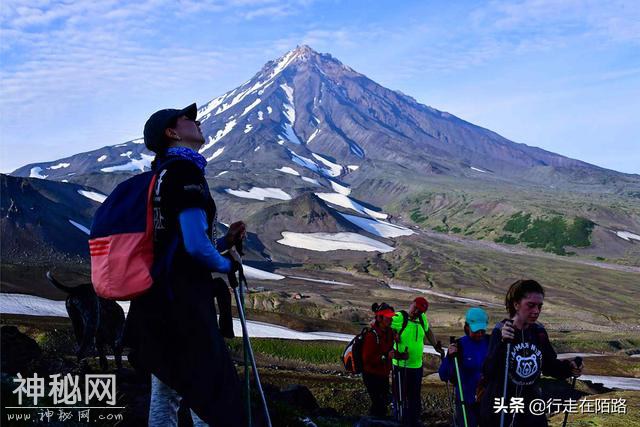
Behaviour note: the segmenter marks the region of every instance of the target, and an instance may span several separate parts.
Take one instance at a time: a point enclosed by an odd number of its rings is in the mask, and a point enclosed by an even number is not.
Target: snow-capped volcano
[[[623,175],[536,148],[512,142],[490,131],[474,125],[449,114],[421,104],[404,94],[383,87],[327,54],[321,54],[306,46],[300,46],[277,59],[269,62],[247,82],[201,106],[198,113],[205,139],[201,152],[209,162],[208,175],[224,182],[242,176],[243,191],[253,186],[265,188],[277,186],[289,194],[295,195],[306,190],[317,192],[320,185],[330,191],[349,195],[351,187],[380,174],[381,170],[399,167],[411,175],[435,174],[476,179],[527,180],[534,183],[572,181],[582,184],[600,180],[601,175]],[[143,140],[139,139],[50,162],[28,165],[15,171],[13,175],[79,182],[105,190],[122,177],[148,168],[153,155],[145,150]],[[119,178],[107,180],[108,186],[94,181],[106,179],[95,175],[117,174]],[[229,193],[221,186],[218,191]],[[87,174],[94,175],[87,182]]]

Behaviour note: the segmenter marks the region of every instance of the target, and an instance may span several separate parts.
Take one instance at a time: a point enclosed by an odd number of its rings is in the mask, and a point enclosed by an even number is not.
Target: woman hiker
[[[127,321],[126,341],[135,356],[136,366],[151,374],[152,381],[149,426],[177,426],[177,410],[182,399],[191,410],[194,426],[236,427],[245,425],[240,383],[234,366],[217,325],[214,297],[219,293],[219,285],[211,276],[212,272],[226,273],[233,270],[233,263],[220,255],[221,246],[230,247],[241,241],[245,232],[244,223],[234,223],[224,238],[216,239],[216,206],[211,196],[204,174],[206,160],[197,151],[205,142],[198,123],[196,103],[181,110],[173,109],[161,110],[151,115],[144,127],[144,141],[147,148],[157,154],[152,166],[159,173],[154,194],[154,284],[148,292],[132,300]]]
[[[545,292],[542,286],[534,280],[518,280],[510,286],[505,298],[505,305],[509,316],[495,326],[492,333],[487,357],[483,367],[483,376],[479,390],[481,390],[480,425],[488,427],[500,426],[501,415],[500,406],[495,404],[501,400],[504,406],[509,407],[513,398],[522,400],[522,412],[506,410],[504,416],[505,426],[530,427],[546,427],[548,423],[544,414],[535,415],[530,412],[529,407],[530,402],[541,397],[539,381],[541,374],[561,379],[580,376],[584,366],[577,366],[574,361],[558,360],[557,355],[550,343],[546,330],[538,321],[543,305]],[[511,342],[508,358],[508,373],[506,397],[503,393],[507,352],[507,341]]]
[[[457,426],[464,426],[464,416],[460,399],[460,393],[454,358],[458,361],[459,376],[461,381],[464,400],[464,406],[466,414],[467,426],[474,427],[478,426],[478,404],[476,400],[476,389],[481,377],[483,364],[487,355],[489,343],[489,337],[486,333],[488,316],[483,308],[476,307],[468,309],[465,316],[464,336],[449,345],[447,355],[443,360],[439,369],[439,376],[442,381],[454,383],[455,409],[454,415]]]
[[[384,302],[380,304],[374,303],[371,310],[376,314],[369,331],[365,334],[363,343],[362,354],[363,365],[362,374],[365,386],[371,399],[370,415],[377,417],[386,417],[389,404],[389,376],[391,369],[391,360],[393,353],[393,332],[390,327],[392,318],[395,314],[393,308]]]

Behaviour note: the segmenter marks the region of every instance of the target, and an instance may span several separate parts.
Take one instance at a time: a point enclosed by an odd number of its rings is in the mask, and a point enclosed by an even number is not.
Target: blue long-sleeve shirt
[[[462,357],[458,357],[458,363],[465,403],[471,403],[475,402],[475,392],[482,373],[482,367],[488,353],[489,339],[483,339],[479,341],[474,341],[469,336],[465,336],[458,340],[458,350],[462,349]],[[449,381],[456,384],[455,396],[459,403],[459,393],[457,389],[457,383],[454,360],[451,357],[445,357],[439,369],[439,376],[442,381]]]
[[[222,256],[217,248],[225,250],[226,243],[224,238],[217,239],[215,247],[207,235],[207,220],[205,211],[200,208],[188,208],[179,213],[179,219],[183,240],[184,246],[188,254],[196,259],[212,271],[227,273],[231,270],[232,265],[230,260]]]

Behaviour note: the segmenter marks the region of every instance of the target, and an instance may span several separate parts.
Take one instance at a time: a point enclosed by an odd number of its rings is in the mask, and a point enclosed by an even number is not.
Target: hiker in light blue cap
[[[482,366],[487,355],[489,343],[489,337],[486,333],[488,321],[488,315],[482,308],[474,307],[466,311],[464,331],[466,336],[456,339],[452,337],[448,350],[447,357],[443,361],[439,369],[440,380],[453,383],[455,387],[454,392],[456,402],[454,420],[456,426],[478,426],[478,405],[475,394],[477,386],[481,378]],[[458,383],[458,377],[461,383],[463,399],[461,399]],[[455,359],[457,359],[457,373]]]

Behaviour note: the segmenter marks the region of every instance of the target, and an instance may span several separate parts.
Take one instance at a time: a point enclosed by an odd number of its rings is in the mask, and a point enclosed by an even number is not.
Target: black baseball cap
[[[192,120],[196,120],[197,116],[197,109],[196,102],[182,109],[165,109],[157,111],[151,115],[145,124],[144,129],[144,142],[147,149],[156,153],[164,151],[167,147],[167,140],[165,134],[165,130],[173,124],[178,117],[185,116]]]

